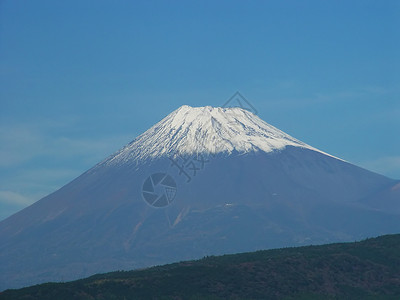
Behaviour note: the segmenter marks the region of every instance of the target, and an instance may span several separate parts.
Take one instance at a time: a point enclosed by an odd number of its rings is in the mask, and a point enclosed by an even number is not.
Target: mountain
[[[249,111],[240,108],[200,107],[192,107],[184,105],[169,115],[110,158],[102,164],[113,165],[123,164],[177,155],[194,155],[198,153],[214,154],[223,153],[230,154],[234,152],[245,153],[262,151],[267,153],[282,149],[288,146],[300,147],[321,152],[290,136],[263,121]]]
[[[71,280],[102,272],[139,268],[205,256],[272,248],[359,240],[367,237],[400,232],[400,213],[399,182],[361,168],[309,146],[268,124],[250,112],[239,108],[190,107],[184,106],[170,114],[123,148],[60,189],[0,223],[0,289],[19,287],[54,280]]]
[[[400,234],[383,236],[359,242],[279,249],[213,257],[208,257],[195,261],[188,261],[141,270],[126,272],[117,272],[96,275],[79,281],[64,283],[48,283],[18,290],[10,290],[0,293],[0,299],[51,299],[176,299],[344,299],[397,299],[400,294]]]

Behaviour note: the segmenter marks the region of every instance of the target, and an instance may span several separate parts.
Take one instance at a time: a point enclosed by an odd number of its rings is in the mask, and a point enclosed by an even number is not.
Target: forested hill
[[[331,299],[341,298],[350,299],[400,299],[400,234],[383,236],[353,243],[345,243],[270,250],[205,258],[200,260],[183,262],[134,271],[115,272],[97,275],[81,280],[64,283],[48,283],[16,290],[8,290],[0,294],[0,299],[173,299]]]

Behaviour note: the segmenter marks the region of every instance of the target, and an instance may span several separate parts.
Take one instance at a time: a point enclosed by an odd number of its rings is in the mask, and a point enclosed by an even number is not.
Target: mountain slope
[[[196,261],[190,261],[156,267],[144,270],[96,275],[87,279],[61,284],[47,284],[1,293],[0,299],[83,299],[267,299],[378,299],[394,299],[400,295],[400,235],[389,235],[354,243],[280,249],[214,257],[209,257]]]
[[[0,223],[0,289],[23,286],[53,280],[71,280],[106,271],[137,268],[212,255],[281,247],[355,240],[377,235],[400,232],[397,190],[398,181],[368,171],[326,154],[291,137],[266,123],[250,113],[238,108],[192,108],[184,106],[162,120],[125,147],[57,191]]]

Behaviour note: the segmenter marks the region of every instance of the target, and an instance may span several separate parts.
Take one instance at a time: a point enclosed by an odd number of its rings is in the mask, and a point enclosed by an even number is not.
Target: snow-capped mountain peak
[[[320,151],[296,139],[263,121],[259,117],[248,111],[238,107],[231,107],[227,108],[206,106],[202,107],[193,107],[185,105],[177,109],[153,126],[107,160],[107,164],[133,161],[143,159],[150,159],[173,155],[189,155],[197,153],[215,154],[220,153],[225,153],[229,154],[233,152],[245,153],[255,151],[270,152],[280,150],[288,146],[307,148],[316,151]]]

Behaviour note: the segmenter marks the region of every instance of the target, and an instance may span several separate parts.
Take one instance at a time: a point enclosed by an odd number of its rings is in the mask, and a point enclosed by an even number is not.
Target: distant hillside
[[[353,243],[345,243],[280,249],[214,257],[209,257],[196,261],[190,261],[160,266],[142,270],[123,272],[115,272],[97,275],[81,280],[65,283],[49,283],[16,290],[8,290],[0,294],[0,299],[167,299],[332,299],[340,298],[349,299],[400,299],[400,234],[388,235]]]

